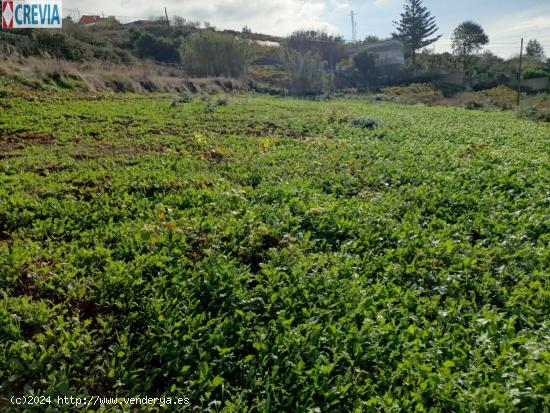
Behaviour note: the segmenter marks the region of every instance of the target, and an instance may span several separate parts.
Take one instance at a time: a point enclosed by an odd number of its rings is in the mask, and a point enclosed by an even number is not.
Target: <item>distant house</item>
[[[366,51],[372,54],[375,59],[375,66],[378,68],[392,66],[401,66],[405,65],[405,48],[402,42],[397,40],[389,40],[370,44],[358,45],[353,48],[352,56],[359,53]]]
[[[98,23],[101,21],[101,17],[100,16],[92,15],[82,15],[79,21],[80,26],[81,25],[93,25]]]

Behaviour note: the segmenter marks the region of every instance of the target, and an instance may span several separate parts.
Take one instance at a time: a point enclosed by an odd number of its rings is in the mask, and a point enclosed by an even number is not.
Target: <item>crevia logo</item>
[[[55,29],[62,28],[62,0],[13,0],[11,1],[2,1],[2,28],[6,29],[29,28],[50,28]]]

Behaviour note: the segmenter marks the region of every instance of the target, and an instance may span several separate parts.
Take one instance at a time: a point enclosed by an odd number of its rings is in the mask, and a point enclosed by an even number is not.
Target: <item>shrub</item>
[[[328,88],[328,77],[324,69],[324,65],[319,55],[309,52],[302,53],[291,49],[287,49],[282,52],[284,64],[288,74],[289,92],[294,94],[305,95],[317,95],[322,93]]]
[[[517,92],[510,88],[502,85],[491,89],[478,92],[481,99],[485,104],[485,105],[497,108],[503,110],[509,110],[513,109],[516,103],[517,99]]]
[[[532,79],[537,78],[550,77],[550,69],[547,69],[539,67],[528,67],[524,70],[523,75],[524,79]]]
[[[180,62],[180,57],[177,44],[165,38],[155,36],[148,33],[142,33],[137,40],[135,45],[138,56],[142,58],[151,58],[158,61],[165,62]]]
[[[484,108],[484,105],[481,103],[474,100],[470,101],[469,101],[464,104],[464,108],[468,110],[480,110]]]
[[[516,110],[517,115],[521,117],[533,120],[546,122],[550,122],[550,96],[546,95],[540,95],[526,102],[525,102],[519,107]]]
[[[382,89],[382,92],[395,102],[406,104],[414,104],[418,103],[429,104],[433,104],[442,99],[444,95],[430,84],[416,83],[402,87],[389,87]]]
[[[375,83],[378,76],[376,69],[375,62],[375,55],[368,51],[364,51],[357,54],[353,57],[353,66],[359,76],[361,80],[369,84],[371,83]]]
[[[456,95],[456,94],[461,92],[465,89],[464,88],[463,86],[451,83],[439,82],[434,83],[434,87],[442,93],[445,98],[449,98]]]
[[[171,106],[174,107],[192,102],[193,98],[193,96],[191,93],[187,92],[183,92],[178,99],[176,99],[173,101]]]
[[[250,42],[236,38],[235,36],[218,33],[210,30],[205,30],[190,35],[181,52],[186,70],[189,74],[196,76],[223,76],[235,78],[242,78],[247,74],[250,63],[252,59],[254,50]]]
[[[361,118],[353,118],[348,121],[349,125],[353,126],[354,127],[365,129],[374,129],[378,128],[379,124],[380,123],[376,120],[371,118],[359,117]]]

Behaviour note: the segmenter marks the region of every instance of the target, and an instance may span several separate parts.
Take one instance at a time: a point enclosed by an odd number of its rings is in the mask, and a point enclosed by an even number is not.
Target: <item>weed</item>
[[[352,118],[348,121],[351,126],[364,129],[375,129],[379,127],[379,123],[380,122],[375,119],[363,117],[359,117],[361,118]]]

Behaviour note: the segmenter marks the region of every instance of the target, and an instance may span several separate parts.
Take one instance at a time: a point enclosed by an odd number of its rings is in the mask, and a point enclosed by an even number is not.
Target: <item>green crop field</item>
[[[89,396],[187,397],[191,406],[168,411],[277,412],[548,412],[550,389],[550,127],[504,113],[370,103],[359,98],[321,102],[249,95],[230,97],[229,102],[173,102],[173,96],[108,95],[85,98],[74,93],[49,96],[3,98],[0,110],[0,395]],[[52,404],[36,411],[67,411]],[[105,405],[103,411],[122,411]]]

